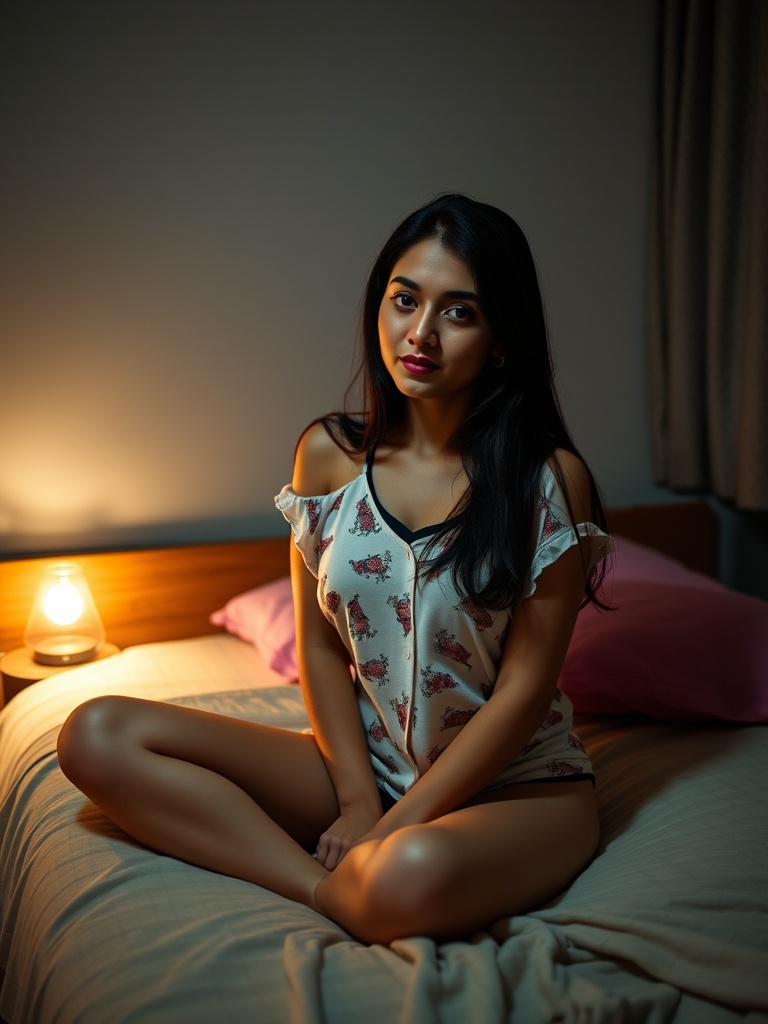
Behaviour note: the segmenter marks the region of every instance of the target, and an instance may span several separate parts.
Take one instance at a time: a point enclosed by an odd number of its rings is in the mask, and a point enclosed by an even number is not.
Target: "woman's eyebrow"
[[[444,297],[451,298],[469,300],[479,302],[478,296],[475,292],[471,291],[454,290],[445,292]],[[398,275],[392,278],[391,283],[399,283],[415,291],[421,291],[421,287],[417,283],[406,277]]]

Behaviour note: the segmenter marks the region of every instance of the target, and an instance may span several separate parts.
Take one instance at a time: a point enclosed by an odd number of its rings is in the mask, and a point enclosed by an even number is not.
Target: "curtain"
[[[768,510],[768,0],[661,0],[658,94],[650,240],[648,347],[653,456],[656,481],[677,489],[713,494],[743,509]]]

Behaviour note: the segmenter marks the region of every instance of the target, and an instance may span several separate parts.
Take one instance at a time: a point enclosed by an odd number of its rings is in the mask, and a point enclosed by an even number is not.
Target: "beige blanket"
[[[253,885],[217,875],[142,849],[114,827],[63,778],[55,758],[55,737],[68,709],[95,692],[124,692],[156,697],[296,729],[307,725],[298,688],[275,684],[248,647],[229,637],[143,647],[29,688],[0,713],[0,964],[6,974],[0,995],[0,1017],[9,1024],[252,1024],[487,1024],[543,1021],[702,1024],[768,1021],[768,730],[760,727],[706,727],[583,719],[579,730],[596,766],[604,838],[598,857],[569,890],[537,913],[500,921],[467,942],[398,941],[390,947],[361,945],[318,914]]]

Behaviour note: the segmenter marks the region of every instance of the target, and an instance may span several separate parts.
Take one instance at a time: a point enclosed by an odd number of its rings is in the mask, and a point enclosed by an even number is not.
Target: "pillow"
[[[617,714],[643,713],[659,719],[687,721],[722,720],[744,722],[768,722],[768,603],[735,592],[661,554],[622,538],[615,538],[615,550],[605,594],[614,610],[605,613],[588,605],[580,613],[558,683],[579,712]],[[290,580],[286,577],[234,598],[210,620],[256,646],[272,669],[289,679],[296,679],[295,629]]]
[[[768,603],[736,592],[657,553],[617,537],[613,568],[606,586],[606,595],[614,610],[604,613],[590,605],[580,612],[558,685],[568,694],[577,711],[592,713],[642,713],[661,719],[691,721],[719,719],[742,722],[768,722]]]
[[[223,627],[256,647],[272,670],[289,679],[296,680],[298,675],[295,645],[295,622],[290,577],[284,577],[232,598],[224,607],[210,615],[211,623]]]
[[[617,579],[651,582],[662,584],[681,585],[720,591],[726,588],[713,578],[687,568],[681,563],[668,556],[648,547],[621,537],[613,536],[614,548],[611,560],[611,567],[606,582],[610,588],[610,578]]]

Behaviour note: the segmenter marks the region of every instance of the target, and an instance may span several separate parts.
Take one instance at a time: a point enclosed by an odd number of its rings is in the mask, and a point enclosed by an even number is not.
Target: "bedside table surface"
[[[40,664],[35,661],[27,648],[20,648],[10,652],[0,659],[0,670],[5,675],[10,675],[35,681],[41,680],[53,674],[90,664],[120,652],[119,648],[109,643],[104,643],[96,656],[89,661],[74,665],[67,665],[53,666]]]
[[[39,664],[35,662],[30,651],[26,648],[19,648],[4,655],[0,660],[0,673],[2,677],[2,688],[6,704],[21,690],[32,684],[57,674],[68,672],[75,668],[81,668],[120,653],[120,648],[110,643],[105,642],[95,657],[89,661],[74,665],[51,666]],[[4,706],[2,700],[0,700],[0,707]]]

